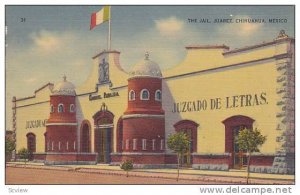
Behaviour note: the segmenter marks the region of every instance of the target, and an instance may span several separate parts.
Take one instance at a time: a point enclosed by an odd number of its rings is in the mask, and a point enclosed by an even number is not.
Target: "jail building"
[[[252,154],[250,171],[255,172],[294,174],[295,154],[295,89],[295,52],[295,40],[281,31],[278,36],[265,42],[232,50],[227,45],[191,45],[186,47],[186,55],[182,62],[168,70],[162,70],[159,63],[151,57],[151,53],[146,52],[145,56],[135,56],[141,60],[128,71],[123,70],[119,60],[120,52],[116,50],[101,52],[93,57],[93,66],[89,75],[81,75],[88,79],[79,86],[74,86],[66,75],[56,84],[48,83],[35,90],[31,97],[12,97],[13,120],[13,134],[17,151],[22,148],[29,148],[31,160],[48,164],[95,164],[99,163],[118,165],[127,159],[132,160],[136,168],[160,168],[175,167],[177,162],[175,153],[168,149],[166,142],[169,136],[177,132],[185,132],[190,140],[189,150],[183,155],[181,165],[195,169],[216,170],[243,169],[247,163],[247,153],[239,149],[236,138],[243,128],[259,129],[262,135],[266,136],[266,142],[260,147],[260,151]]]

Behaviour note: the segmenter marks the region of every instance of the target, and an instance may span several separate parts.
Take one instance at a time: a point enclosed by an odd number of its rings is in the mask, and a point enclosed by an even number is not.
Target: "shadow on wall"
[[[81,140],[82,142],[80,134],[81,128],[82,123],[84,120],[85,119],[83,114],[81,105],[79,101],[79,99],[80,98],[76,97],[76,117],[78,125],[77,126],[77,132],[78,138],[77,140],[78,144],[79,148],[78,146],[78,151],[81,151]],[[91,132],[92,128],[91,130],[90,128],[90,134]]]
[[[173,125],[182,120],[183,120],[180,114],[175,112],[170,115],[169,115],[174,106],[174,102],[176,102],[176,101],[172,95],[167,83],[163,78],[162,83],[162,106],[165,111],[165,135],[166,135],[165,139],[165,143],[167,143],[167,140],[169,136],[170,135],[174,133],[175,133],[175,129]],[[166,152],[171,152],[166,145]]]

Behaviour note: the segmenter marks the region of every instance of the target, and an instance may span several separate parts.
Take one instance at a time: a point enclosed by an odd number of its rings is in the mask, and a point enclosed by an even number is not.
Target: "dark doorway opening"
[[[82,123],[81,128],[81,152],[86,152],[86,153],[90,152],[90,123],[88,121],[84,120]]]
[[[29,160],[33,160],[34,156],[33,155],[34,152],[36,152],[36,138],[35,134],[31,133],[29,133],[25,136],[27,136],[27,148],[29,152]]]
[[[98,153],[98,157],[97,162],[100,163],[109,163],[111,162],[110,153],[112,152],[113,148],[113,122],[114,116],[111,112],[107,110],[107,105],[103,104],[102,103],[101,110],[99,111],[93,116],[94,120],[94,124],[95,128],[94,133],[94,144],[95,152]]]
[[[193,121],[189,120],[183,120],[178,122],[174,125],[176,133],[177,132],[184,132],[187,136],[190,142],[187,152],[184,153],[181,159],[181,166],[188,167],[190,167],[192,164],[192,153],[197,151],[197,129],[199,125]]]
[[[229,168],[241,169],[242,168],[247,164],[246,152],[244,151],[239,150],[238,144],[237,142],[237,138],[240,131],[241,130],[245,128],[251,129],[253,126],[254,119],[251,118],[246,116],[240,115],[236,115],[228,118],[223,121],[223,123],[225,126],[225,152],[232,154],[230,155],[229,164]]]

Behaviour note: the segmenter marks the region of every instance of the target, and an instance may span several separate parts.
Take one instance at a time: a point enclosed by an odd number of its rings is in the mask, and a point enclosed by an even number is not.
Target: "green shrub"
[[[120,166],[121,169],[125,171],[126,171],[126,177],[128,177],[128,172],[132,170],[133,168],[133,162],[131,160],[127,160],[123,162],[122,162]]]
[[[25,165],[26,163],[26,161],[29,159],[30,153],[28,150],[29,149],[24,148],[20,148],[22,149],[18,150],[18,155],[20,159],[24,159],[25,161]]]

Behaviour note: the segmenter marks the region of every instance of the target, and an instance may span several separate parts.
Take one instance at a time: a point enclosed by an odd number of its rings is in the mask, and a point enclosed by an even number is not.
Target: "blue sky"
[[[232,49],[272,40],[276,37],[280,30],[284,29],[289,36],[294,37],[294,6],[289,6],[112,6],[112,48],[121,52],[121,64],[126,71],[143,58],[145,51],[149,51],[151,59],[157,62],[163,69],[170,68],[180,62],[185,56],[185,46],[193,44],[208,45],[225,44]],[[93,31],[89,31],[90,13],[100,10],[103,6],[6,6],[6,24],[7,28],[6,43],[6,89],[7,119],[9,120],[11,114],[10,109],[12,96],[19,98],[33,95],[34,91],[48,82],[57,83],[65,73],[69,80],[78,86],[86,80],[92,65],[92,57],[104,49],[106,49],[108,24],[106,23],[96,27]],[[287,19],[287,23],[273,24],[268,23],[260,24],[200,24],[188,23],[188,18],[206,18],[212,20],[219,18],[263,18],[267,20],[271,18],[280,18]],[[25,22],[21,22],[21,18],[25,18]],[[7,124],[9,129],[11,124]]]

